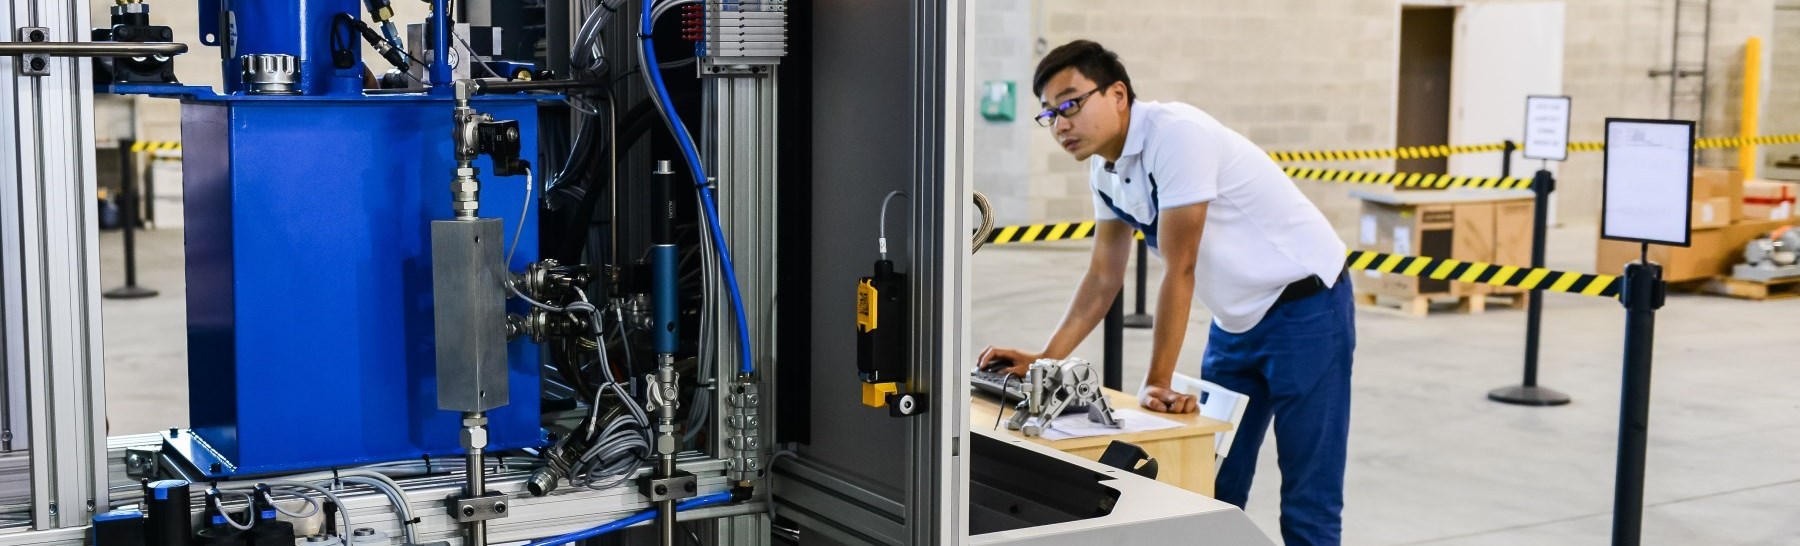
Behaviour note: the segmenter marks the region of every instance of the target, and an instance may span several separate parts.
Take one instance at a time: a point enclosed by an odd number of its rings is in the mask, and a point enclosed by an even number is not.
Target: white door
[[[1528,95],[1563,95],[1564,2],[1484,3],[1462,4],[1457,15],[1452,67],[1450,144],[1484,144],[1509,140],[1519,141],[1523,137],[1525,100]],[[1500,153],[1455,155],[1448,159],[1448,172],[1455,175],[1496,176],[1502,174]],[[1536,160],[1527,164],[1515,153],[1512,176],[1529,177],[1538,167]]]

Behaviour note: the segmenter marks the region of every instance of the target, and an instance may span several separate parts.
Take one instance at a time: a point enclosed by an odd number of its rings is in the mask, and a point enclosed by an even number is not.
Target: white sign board
[[[1523,157],[1529,159],[1563,161],[1567,159],[1569,137],[1571,99],[1566,96],[1529,96],[1527,99]]]
[[[1694,125],[1692,121],[1622,119],[1607,118],[1603,186],[1602,237],[1608,239],[1686,247],[1690,245]]]

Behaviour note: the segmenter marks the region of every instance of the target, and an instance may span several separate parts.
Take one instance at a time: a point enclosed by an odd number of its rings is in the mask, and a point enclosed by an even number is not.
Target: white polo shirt
[[[1258,324],[1288,284],[1316,274],[1329,286],[1335,284],[1344,266],[1346,247],[1322,213],[1304,195],[1262,149],[1202,111],[1188,104],[1134,101],[1122,155],[1110,169],[1100,156],[1093,156],[1090,181],[1098,220],[1121,219],[1144,231],[1154,245],[1160,210],[1210,202],[1195,267],[1195,295],[1214,315],[1215,324],[1229,333],[1243,333]]]

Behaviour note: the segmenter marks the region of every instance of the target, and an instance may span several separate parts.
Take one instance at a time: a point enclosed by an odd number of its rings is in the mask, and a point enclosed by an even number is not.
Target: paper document
[[[1072,412],[1053,419],[1050,427],[1043,431],[1041,437],[1048,440],[1058,440],[1074,438],[1112,435],[1168,429],[1180,427],[1181,423],[1134,409],[1114,409],[1113,414],[1120,428],[1114,428],[1088,420],[1087,412]]]
[[[1681,246],[1688,246],[1690,231],[1693,122],[1678,122],[1608,119],[1607,126],[1603,197],[1602,234],[1604,238]]]

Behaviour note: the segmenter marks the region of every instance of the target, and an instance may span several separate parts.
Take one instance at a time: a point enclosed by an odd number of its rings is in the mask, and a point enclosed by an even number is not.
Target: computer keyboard
[[[1023,401],[1026,397],[1022,384],[1022,378],[1002,372],[990,372],[977,368],[970,371],[970,385],[974,390],[1000,399],[1008,403]]]
[[[970,385],[973,391],[1002,400],[1003,405],[1011,405],[1025,400],[1026,396],[1021,377],[1008,374],[1004,372],[990,372],[977,368],[970,371]],[[1072,404],[1063,410],[1065,414],[1077,411],[1086,411],[1087,405],[1077,406]]]

